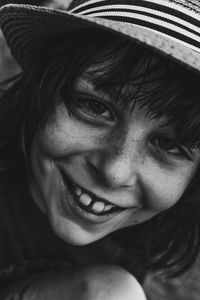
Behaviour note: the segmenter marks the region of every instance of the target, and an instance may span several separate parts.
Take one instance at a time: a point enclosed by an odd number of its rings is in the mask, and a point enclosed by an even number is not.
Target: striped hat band
[[[144,28],[150,31],[159,32],[159,34],[166,36],[171,39],[195,51],[200,52],[200,13],[194,10],[189,9],[174,2],[162,0],[140,0],[132,1],[132,5],[129,0],[91,0],[78,5],[69,10],[71,13],[91,17],[108,19],[120,22],[124,22],[136,25],[139,27]]]
[[[170,59],[179,63],[186,67],[198,72],[200,72],[200,0],[72,0],[69,6],[69,0],[64,0],[59,8],[54,8],[17,4],[12,4],[4,6],[0,8],[0,26],[13,55],[22,68],[26,68],[30,66],[35,59],[39,56],[47,44],[59,36],[68,38],[68,33],[84,29],[86,34],[87,29],[97,29],[126,38]]]

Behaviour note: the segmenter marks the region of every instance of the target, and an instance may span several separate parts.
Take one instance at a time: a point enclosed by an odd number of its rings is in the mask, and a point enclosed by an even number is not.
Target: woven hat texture
[[[72,0],[70,6],[63,4],[63,9],[58,10],[50,8],[27,5],[9,5],[3,6],[0,10],[0,25],[9,46],[13,55],[20,65],[24,68],[31,64],[36,56],[40,55],[41,48],[43,48],[47,42],[61,34],[66,34],[66,42],[67,40],[67,32],[85,28],[97,28],[108,31],[121,35],[152,49],[157,52],[167,56],[197,71],[200,71],[200,0]]]

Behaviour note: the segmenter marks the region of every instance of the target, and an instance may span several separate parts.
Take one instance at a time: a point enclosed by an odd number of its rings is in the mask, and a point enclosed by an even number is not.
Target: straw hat
[[[0,9],[0,25],[5,37],[14,57],[23,68],[28,66],[40,52],[41,48],[46,42],[60,34],[66,33],[66,40],[69,31],[85,28],[97,28],[125,36],[158,52],[168,56],[200,72],[200,0],[72,0],[71,5],[66,5],[70,1],[66,0],[66,4],[59,10],[51,8],[27,5],[6,5]]]

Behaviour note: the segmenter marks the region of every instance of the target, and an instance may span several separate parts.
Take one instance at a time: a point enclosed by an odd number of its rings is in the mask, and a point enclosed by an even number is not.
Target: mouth
[[[99,197],[90,191],[80,186],[74,182],[69,178],[61,171],[61,176],[62,174],[63,181],[69,192],[72,199],[68,199],[69,198],[66,192],[65,194],[67,199],[70,203],[72,208],[76,210],[82,217],[84,216],[91,219],[92,218],[95,220],[94,218],[98,218],[98,221],[106,221],[111,218],[127,209],[115,205],[103,198]]]

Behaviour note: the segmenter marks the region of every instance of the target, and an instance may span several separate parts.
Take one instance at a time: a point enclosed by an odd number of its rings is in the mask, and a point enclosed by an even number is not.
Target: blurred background
[[[2,35],[2,33],[0,30],[0,80],[3,80],[15,74],[20,71],[20,69],[10,54],[10,52],[8,48]],[[65,6],[70,4],[71,0],[0,0],[0,7],[4,5],[13,3],[14,4],[25,4],[41,6],[46,6],[50,7],[59,8],[64,2]]]
[[[148,274],[145,284],[145,289],[148,296],[148,300],[200,300],[200,258],[194,266],[186,273],[182,276],[171,280],[167,280],[163,279],[157,274]],[[3,80],[15,74],[21,70],[12,57],[4,39],[0,30],[0,80]],[[26,4],[39,5],[51,7],[58,8],[63,4],[68,5],[72,0],[23,0],[19,1],[5,0],[0,0],[0,7],[6,4],[12,3],[19,4]]]

